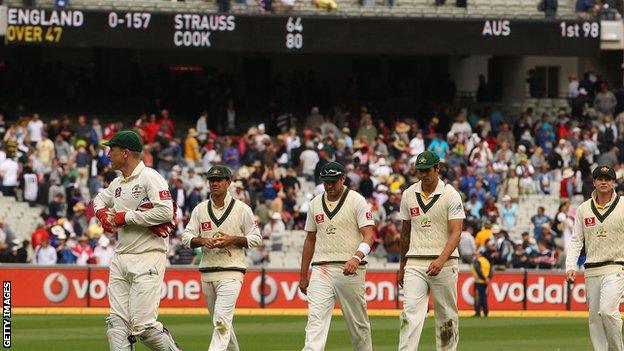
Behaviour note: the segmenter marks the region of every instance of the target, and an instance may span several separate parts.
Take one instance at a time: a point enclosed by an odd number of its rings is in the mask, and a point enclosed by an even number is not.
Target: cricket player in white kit
[[[210,199],[199,204],[193,209],[190,219],[182,235],[182,242],[187,247],[202,247],[203,254],[199,268],[202,279],[202,289],[213,323],[213,332],[208,351],[238,351],[239,348],[232,324],[236,302],[240,292],[246,267],[245,248],[254,248],[262,242],[260,231],[250,207],[243,202],[235,199],[230,195],[228,189],[231,183],[232,171],[224,166],[214,166],[208,172],[207,176],[210,187]]]
[[[309,306],[304,351],[317,351],[324,350],[336,298],[340,302],[353,350],[362,351],[372,351],[372,344],[369,319],[366,311],[365,290],[365,263],[364,259],[369,252],[374,239],[373,227],[374,223],[370,208],[366,201],[359,193],[349,190],[344,184],[346,178],[344,166],[336,162],[330,162],[323,167],[320,175],[325,191],[312,200],[307,216],[305,227],[307,234],[303,248],[299,287],[307,297]],[[310,262],[312,266],[311,278],[308,280]]]
[[[433,297],[436,331],[436,350],[456,350],[459,339],[457,297],[458,263],[458,246],[465,214],[461,197],[453,187],[439,179],[440,166],[438,157],[434,152],[426,151],[417,156],[416,165],[418,181],[403,192],[400,208],[400,215],[402,220],[401,239],[401,257],[399,277],[399,283],[404,289],[404,307],[400,319],[400,331],[399,350],[417,350],[424,322],[427,312],[429,291]]]
[[[573,283],[576,277],[577,263],[582,247],[586,249],[585,276],[586,295],[589,311],[589,329],[591,342],[595,351],[601,351],[624,350],[622,339],[622,322],[619,306],[624,290],[624,201],[614,190],[616,174],[612,168],[605,166],[597,166],[593,172],[595,190],[589,199],[581,204],[577,211],[572,237],[566,259],[567,282]]]
[[[120,131],[106,145],[110,147],[108,154],[113,169],[120,171],[121,175],[114,179],[108,187],[100,192],[94,199],[94,210],[105,231],[111,233],[116,232],[118,236],[117,245],[110,266],[108,291],[110,308],[110,313],[107,319],[107,335],[111,351],[134,350],[134,344],[138,339],[151,350],[167,351],[179,349],[168,330],[157,320],[161,286],[164,278],[168,242],[167,238],[175,226],[174,209],[166,180],[157,172],[145,166],[141,160],[143,147],[140,137],[134,131]]]

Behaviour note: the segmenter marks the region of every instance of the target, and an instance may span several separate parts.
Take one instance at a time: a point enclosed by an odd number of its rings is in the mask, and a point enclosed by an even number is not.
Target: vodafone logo
[[[324,222],[324,214],[318,214],[313,218],[315,218],[315,222],[318,224]]]
[[[539,277],[536,282],[528,285],[526,293],[527,301],[531,303],[540,304],[564,304],[568,299],[568,294],[567,283],[550,284],[546,284],[544,277]],[[524,298],[524,285],[520,282],[515,282],[511,283],[507,282],[501,283],[494,282],[490,284],[496,302],[501,302],[508,301],[516,303],[522,302]],[[474,304],[473,290],[474,278],[470,277],[464,281],[460,288],[460,294],[467,304]],[[575,302],[583,304],[586,302],[585,291],[585,284],[575,284],[572,289],[570,298]]]
[[[415,216],[419,216],[420,214],[420,209],[417,207],[412,207],[414,208],[410,208],[410,216],[415,217]]]
[[[208,222],[201,222],[201,231],[208,231],[212,230],[212,225],[210,221],[206,221]]]
[[[43,288],[45,297],[51,302],[58,303],[64,301],[67,297],[69,293],[69,288],[70,288],[68,279],[62,274],[58,273],[52,273],[45,278]],[[60,292],[57,287],[52,285],[60,285]]]
[[[278,286],[276,281],[270,276],[266,274],[265,280],[264,303],[268,305],[275,301],[278,294]],[[262,277],[258,275],[253,281],[251,285],[251,294],[254,300],[259,303],[261,302],[262,293],[261,289]]]
[[[44,281],[43,286],[43,291],[46,298],[51,302],[56,303],[60,303],[66,300],[71,292],[73,291],[78,299],[84,299],[87,295],[96,300],[100,300],[105,298],[107,294],[107,283],[101,279],[93,279],[90,284],[86,279],[71,279],[71,284],[65,275],[57,272],[48,275]]]
[[[586,227],[591,227],[596,225],[596,218],[594,217],[587,217],[589,218],[584,218],[584,223]]]

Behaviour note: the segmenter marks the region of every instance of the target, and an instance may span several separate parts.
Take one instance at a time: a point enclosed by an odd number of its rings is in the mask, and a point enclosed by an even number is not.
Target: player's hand
[[[171,222],[164,223],[157,225],[149,227],[150,231],[156,235],[165,238],[174,233],[177,225],[177,206],[176,202],[173,202],[173,213]],[[140,207],[136,210],[143,211],[153,208],[153,204],[150,202],[138,206]]]
[[[402,287],[403,287],[404,283],[404,279],[405,271],[403,267],[402,269],[400,269],[398,274],[397,281],[399,286]]]
[[[126,212],[124,211],[120,211],[122,212],[116,212],[114,215],[114,223],[115,227],[119,228],[125,226],[126,224],[126,218],[125,220]]]
[[[164,223],[162,224],[149,227],[150,231],[154,234],[160,237],[165,238],[166,238],[174,232],[176,226],[172,223]]]
[[[444,261],[440,258],[438,258],[432,262],[429,266],[427,271],[427,275],[430,276],[437,276],[440,272],[444,264]]]
[[[307,273],[304,275],[300,275],[299,288],[302,293],[306,295],[307,295],[307,289],[309,284],[309,280],[307,274]]]
[[[116,232],[113,221],[112,222],[113,213],[110,209],[106,208],[101,208],[103,209],[99,209],[96,213],[96,216],[100,222],[105,233],[114,233]]]
[[[355,275],[359,266],[360,261],[354,258],[351,258],[350,260],[345,263],[343,270],[343,274],[348,276],[349,275]]]
[[[215,247],[215,242],[216,238],[201,238],[201,242],[202,246],[208,249],[214,249]]]
[[[576,275],[576,271],[574,270],[570,270],[566,272],[566,281],[569,283],[574,283],[575,281]]]
[[[232,236],[229,235],[222,231],[219,231],[217,235],[215,235],[215,248],[224,248],[233,244],[233,240]]]

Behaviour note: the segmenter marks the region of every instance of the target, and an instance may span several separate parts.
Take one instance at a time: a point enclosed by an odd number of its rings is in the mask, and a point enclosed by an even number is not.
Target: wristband
[[[353,255],[352,258],[354,258],[358,260],[358,262],[361,262],[362,260],[359,256],[355,255]]]
[[[371,248],[367,243],[363,242],[362,241],[359,245],[357,250],[361,252],[366,256],[370,253],[371,249]]]

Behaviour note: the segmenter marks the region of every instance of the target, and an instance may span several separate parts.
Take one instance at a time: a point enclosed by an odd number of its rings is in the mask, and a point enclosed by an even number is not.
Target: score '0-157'
[[[561,37],[566,38],[598,38],[600,34],[600,28],[598,22],[588,22],[569,24],[565,22],[561,22],[560,25],[561,33]]]
[[[134,12],[130,12],[120,15],[115,12],[110,12],[108,16],[108,23],[110,28],[115,28],[118,26],[124,26],[130,29],[147,29],[149,25],[151,18],[151,13]]]

